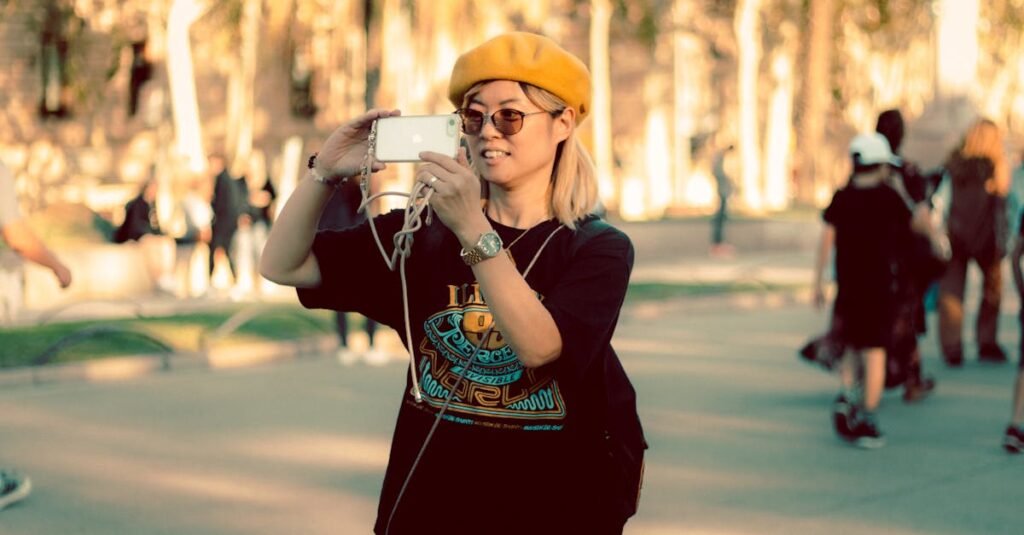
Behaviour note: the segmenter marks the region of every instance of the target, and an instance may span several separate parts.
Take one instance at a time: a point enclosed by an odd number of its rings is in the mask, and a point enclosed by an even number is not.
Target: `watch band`
[[[478,250],[478,249],[474,248],[469,250],[463,250],[460,255],[462,259],[466,265],[471,267],[477,264],[485,259],[484,255]]]
[[[473,248],[467,249],[463,248],[459,255],[466,265],[471,267],[485,260],[496,257],[501,252],[503,245],[499,235],[493,231],[482,234]],[[492,247],[487,247],[488,241]],[[493,251],[488,250],[493,248]]]

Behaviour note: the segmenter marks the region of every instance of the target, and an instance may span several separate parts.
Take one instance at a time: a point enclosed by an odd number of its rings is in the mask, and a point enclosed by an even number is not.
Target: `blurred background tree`
[[[449,70],[459,53],[502,31],[517,29],[552,35],[591,66],[595,82],[594,109],[581,134],[596,155],[604,204],[615,214],[638,220],[709,211],[713,202],[708,162],[715,147],[734,142],[738,148],[728,167],[739,185],[739,208],[754,213],[821,204],[846,177],[845,145],[854,132],[871,129],[878,111],[898,106],[912,123],[906,150],[931,156],[948,148],[950,140],[923,145],[929,133],[944,125],[952,139],[971,113],[985,113],[1007,129],[1015,143],[1024,125],[1024,0],[506,0],[497,8],[463,0],[412,2],[401,0],[0,0],[0,35],[7,65],[0,79],[0,156],[16,173],[19,188],[33,209],[64,201],[83,203],[102,213],[114,212],[155,166],[162,182],[172,185],[204,170],[206,153],[217,150],[230,156],[233,173],[242,174],[253,151],[266,154],[275,183],[296,181],[305,156],[336,124],[370,106],[400,107],[407,114],[450,112],[446,91]],[[977,48],[976,67],[959,81],[956,111],[937,103],[950,100],[941,53],[951,31]],[[412,169],[401,166],[381,178],[386,188],[407,188]],[[969,17],[951,20],[950,9],[973,12],[977,25]]]

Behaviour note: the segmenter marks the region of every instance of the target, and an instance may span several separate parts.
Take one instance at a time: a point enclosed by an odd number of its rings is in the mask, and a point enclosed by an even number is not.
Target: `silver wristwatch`
[[[467,266],[473,266],[480,262],[497,256],[503,247],[502,241],[496,232],[490,231],[481,235],[475,246],[468,250],[463,248],[460,255]]]

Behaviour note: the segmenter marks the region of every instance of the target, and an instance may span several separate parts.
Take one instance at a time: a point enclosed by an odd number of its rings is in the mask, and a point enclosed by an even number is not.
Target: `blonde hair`
[[[598,197],[596,173],[592,160],[576,134],[574,122],[565,141],[560,142],[556,152],[549,191],[550,208],[556,219],[571,229],[575,229],[575,222],[592,212],[596,205]],[[518,82],[528,99],[542,110],[557,116],[568,107],[565,101],[548,91],[524,82]],[[475,84],[466,94],[463,103],[464,107],[489,80]],[[483,183],[485,198],[487,184]]]
[[[1004,150],[1002,135],[998,126],[992,121],[988,119],[979,119],[966,134],[960,154],[964,158],[987,158],[993,163],[994,175],[990,180],[994,180],[994,185],[986,187],[990,190],[994,188],[994,192],[1004,196],[1008,194],[1010,181],[1008,162]]]

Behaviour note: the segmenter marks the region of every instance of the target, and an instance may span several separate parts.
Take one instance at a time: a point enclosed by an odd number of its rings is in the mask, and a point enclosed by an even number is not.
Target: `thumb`
[[[460,147],[458,150],[456,159],[458,163],[464,167],[470,168],[470,166],[466,149],[465,147]]]

